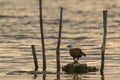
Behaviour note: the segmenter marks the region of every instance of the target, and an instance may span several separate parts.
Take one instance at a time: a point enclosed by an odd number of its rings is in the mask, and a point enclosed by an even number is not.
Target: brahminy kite
[[[69,52],[70,54],[73,58],[74,62],[78,62],[79,58],[83,56],[85,56],[87,55],[83,52],[82,51],[80,48],[75,48],[71,45],[66,46],[69,48]],[[76,61],[76,59],[77,59],[77,60]]]

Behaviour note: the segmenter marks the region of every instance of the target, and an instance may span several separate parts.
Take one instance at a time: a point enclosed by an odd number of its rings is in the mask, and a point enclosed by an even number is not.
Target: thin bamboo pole
[[[105,58],[104,56],[105,54],[106,43],[107,31],[107,10],[104,10],[103,13],[103,26],[104,30],[103,39],[103,43],[101,49],[101,65],[100,74],[103,75],[104,75],[104,66],[105,60],[104,62]]]
[[[32,51],[34,62],[34,67],[35,65],[34,71],[38,71],[38,67],[39,69],[38,64],[36,53],[35,48],[35,46],[33,45],[31,45]]]
[[[61,38],[62,26],[62,18],[63,12],[63,8],[61,8],[60,11],[60,18],[59,29],[58,42],[56,49],[56,59],[57,69],[57,73],[61,72],[60,71],[60,50]]]
[[[41,38],[42,50],[43,62],[43,72],[46,72],[46,59],[45,52],[45,48],[44,35],[43,26],[42,13],[42,0],[39,0],[39,7],[40,19],[40,26]]]

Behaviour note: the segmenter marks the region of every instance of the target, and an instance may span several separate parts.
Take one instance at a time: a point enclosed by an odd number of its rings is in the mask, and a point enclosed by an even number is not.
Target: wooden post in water
[[[60,8],[60,18],[59,29],[58,42],[56,49],[56,58],[57,70],[57,75],[60,71],[60,50],[61,38],[62,25],[62,18],[63,12],[63,8]]]
[[[34,62],[34,67],[35,65],[34,71],[38,71],[38,67],[39,69],[38,64],[36,53],[35,48],[35,46],[33,45],[31,45],[32,51]]]
[[[103,41],[101,49],[101,65],[100,74],[103,75],[104,75],[104,59],[105,61],[104,57],[105,53],[106,44],[107,30],[107,10],[104,10],[103,13],[103,24],[104,32],[103,37]]]
[[[43,72],[46,72],[46,62],[45,49],[44,36],[43,26],[42,13],[42,0],[39,0],[39,7],[40,19],[40,26],[41,38],[42,50],[43,62]]]

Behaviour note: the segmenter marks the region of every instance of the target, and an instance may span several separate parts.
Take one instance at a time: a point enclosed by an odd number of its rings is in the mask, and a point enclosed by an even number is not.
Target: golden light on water
[[[44,24],[45,42],[46,48],[47,66],[47,70],[50,71],[56,72],[56,57],[56,49],[58,34],[59,21],[59,17],[60,7],[64,7],[63,18],[63,28],[62,32],[61,49],[61,67],[70,62],[72,62],[72,58],[69,55],[68,50],[65,45],[72,44],[75,46],[80,47],[84,50],[83,51],[87,53],[87,57],[81,58],[80,62],[82,63],[86,63],[89,65],[93,65],[99,67],[100,65],[100,50],[102,42],[103,32],[103,18],[102,11],[106,9],[108,10],[108,27],[107,44],[105,60],[105,80],[109,80],[111,79],[115,80],[119,80],[120,68],[119,69],[120,65],[119,66],[120,60],[120,55],[119,51],[120,45],[120,30],[119,26],[120,22],[120,1],[118,0],[113,0],[115,1],[109,0],[44,0],[43,3],[43,18]],[[38,0],[0,0],[0,38],[1,36],[0,43],[0,69],[0,77],[7,80],[12,77],[7,78],[2,76],[1,75],[3,75],[7,76],[6,73],[11,71],[22,70],[26,70],[28,71],[33,70],[33,62],[31,50],[31,45],[36,45],[40,69],[41,72],[42,70],[42,59],[41,46],[39,26],[39,11]],[[94,80],[100,80],[100,76],[98,71],[98,73],[85,75],[83,74],[81,78],[83,79]],[[17,76],[18,80],[27,79],[25,80],[32,80],[32,75],[26,75],[25,77]],[[65,79],[65,80],[74,78],[70,75],[62,75],[61,79]],[[51,78],[51,80],[56,79],[54,74],[53,76],[53,74],[47,76],[47,79]],[[12,80],[17,80],[13,78]],[[26,77],[30,77],[26,79]],[[40,77],[42,76],[41,74]],[[40,78],[36,79],[37,80]]]

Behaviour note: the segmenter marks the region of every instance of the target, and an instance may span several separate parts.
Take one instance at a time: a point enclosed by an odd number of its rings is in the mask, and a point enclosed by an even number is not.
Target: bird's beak
[[[67,49],[69,46],[66,46]]]

